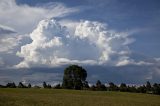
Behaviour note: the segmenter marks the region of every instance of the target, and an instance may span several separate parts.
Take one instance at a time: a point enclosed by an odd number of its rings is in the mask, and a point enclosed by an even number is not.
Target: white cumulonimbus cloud
[[[122,59],[129,59],[128,55],[130,54],[130,49],[129,51],[128,44],[129,44],[133,42],[132,38],[129,38],[128,34],[126,33],[117,33],[113,31],[110,31],[105,24],[104,24],[97,22],[86,21],[82,21],[77,27],[75,32],[75,36],[81,39],[81,40],[85,40],[96,47],[97,51],[99,51],[99,55],[97,61],[98,59],[99,63],[105,63],[107,62],[109,64],[116,64],[117,61]],[[127,58],[124,58],[125,57]]]
[[[47,19],[40,21],[40,22],[37,27],[30,35],[32,42],[21,47],[21,51],[17,52],[17,55],[25,59],[15,66],[18,67],[28,67],[47,66],[51,66],[51,67],[68,64],[102,64],[115,65],[119,64],[120,61],[130,61],[130,60],[129,56],[130,52],[128,45],[129,44],[133,42],[132,38],[129,37],[127,33],[117,33],[108,29],[106,25],[98,22],[86,21],[82,21],[78,23],[74,29],[73,29],[75,33],[73,34],[68,30],[67,26],[60,25],[57,21],[52,18],[53,19]]]

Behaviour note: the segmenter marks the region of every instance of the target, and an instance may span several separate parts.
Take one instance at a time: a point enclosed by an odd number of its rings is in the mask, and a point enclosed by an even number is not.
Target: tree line
[[[153,85],[148,81],[147,80],[146,84],[139,86],[129,86],[126,84],[125,83],[121,83],[119,86],[115,84],[112,82],[108,83],[108,85],[107,87],[104,83],[103,85],[100,80],[97,80],[96,84],[91,86],[89,86],[88,82],[86,80],[87,76],[87,72],[83,67],[76,65],[71,65],[65,69],[64,72],[63,80],[62,84],[58,84],[54,86],[50,86],[52,85],[45,83],[47,82],[43,82],[43,88],[45,88],[52,89],[50,88],[59,89],[67,89],[84,90],[101,91],[114,91],[127,92],[144,93],[156,94],[160,95],[160,84],[156,83],[153,84]],[[5,85],[0,85],[0,88],[42,88],[38,86],[31,87],[33,86],[29,83],[30,84],[26,85],[21,82],[17,85],[13,82],[14,83],[8,83]]]

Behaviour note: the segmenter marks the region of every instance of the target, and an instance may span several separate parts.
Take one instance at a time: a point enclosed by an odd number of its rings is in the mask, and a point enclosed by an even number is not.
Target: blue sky
[[[148,80],[152,82],[160,82],[160,42],[160,1],[158,0],[7,0],[9,1],[3,0],[0,3],[0,75],[1,83],[5,83],[12,80],[16,82],[20,81],[29,82],[37,84],[45,80],[51,83],[61,82],[64,67],[70,64],[76,64],[84,66],[88,70],[89,74],[88,81],[93,84],[98,79],[105,83],[111,81],[118,83],[124,82],[129,83],[143,83]],[[44,75],[49,77],[46,79],[41,77]]]

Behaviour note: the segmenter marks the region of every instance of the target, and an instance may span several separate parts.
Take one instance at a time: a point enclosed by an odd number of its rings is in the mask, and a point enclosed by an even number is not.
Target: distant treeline
[[[139,86],[128,86],[127,84],[123,83],[122,82],[119,86],[115,84],[112,82],[109,83],[108,86],[105,86],[104,83],[103,85],[99,79],[96,84],[91,86],[88,85],[88,86],[82,88],[81,90],[85,90],[100,91],[113,91],[128,92],[139,93],[143,93],[156,94],[160,95],[160,84],[154,83],[152,86],[148,80],[147,83],[143,85]],[[26,85],[21,82],[20,81],[18,85],[17,86],[14,82],[12,83],[8,83],[5,85],[0,85],[0,88],[39,88],[54,89],[64,89],[64,87],[60,84],[54,85],[56,86],[50,86],[52,85],[45,83],[47,82],[43,82],[43,87],[37,86],[33,86],[29,83],[30,84]]]
[[[139,86],[128,86],[127,84],[123,83],[120,84],[120,86],[118,86],[112,82],[109,83],[108,86],[106,86],[103,84],[102,84],[100,80],[97,81],[95,85],[89,86],[88,82],[86,81],[87,75],[87,71],[83,68],[77,65],[72,65],[68,67],[64,70],[64,73],[63,80],[62,84],[58,84],[54,86],[50,86],[52,85],[45,83],[47,82],[43,82],[43,89],[44,88],[53,89],[67,89],[84,90],[101,91],[114,91],[127,92],[144,93],[155,94],[160,95],[160,84],[154,83],[152,86],[148,80],[146,84]],[[9,83],[5,85],[0,85],[0,88],[42,88],[42,87],[38,86],[31,87],[33,86],[29,83],[30,84],[26,85],[21,82],[17,85],[13,82],[14,83]]]

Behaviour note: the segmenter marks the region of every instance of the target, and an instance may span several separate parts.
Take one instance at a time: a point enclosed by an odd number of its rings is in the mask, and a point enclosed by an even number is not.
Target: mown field
[[[129,93],[119,92],[99,91],[80,91],[70,90],[66,90],[58,89],[60,90],[52,89],[22,89],[14,88],[10,89],[6,88],[1,88],[0,91],[0,106],[160,106],[160,96],[156,95],[147,94]]]

